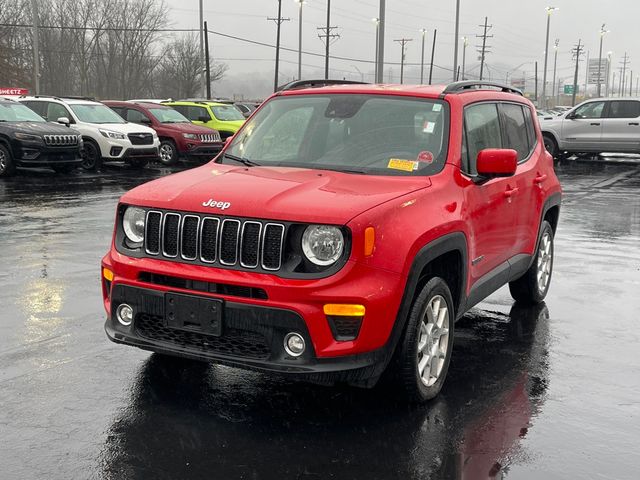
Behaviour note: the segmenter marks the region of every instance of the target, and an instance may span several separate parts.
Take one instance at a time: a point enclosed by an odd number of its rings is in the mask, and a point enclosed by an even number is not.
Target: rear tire
[[[8,177],[14,175],[15,171],[15,164],[11,153],[9,149],[4,145],[0,143],[0,177]]]
[[[175,144],[172,140],[162,140],[160,144],[159,151],[159,162],[166,166],[171,166],[177,163],[179,158],[177,148]]]
[[[82,161],[81,166],[84,170],[91,171],[96,171],[100,169],[102,165],[101,151],[99,147],[96,143],[91,140],[84,140],[84,146],[82,150]]]
[[[519,303],[526,305],[531,305],[541,303],[547,295],[550,285],[553,267],[553,261],[554,247],[553,240],[554,234],[551,225],[545,219],[542,223],[536,254],[532,264],[524,275],[518,279],[509,283],[509,289],[512,297]]]
[[[545,148],[553,158],[559,157],[559,148],[557,143],[553,136],[549,134],[543,134],[543,140]]]
[[[444,384],[450,362],[453,344],[455,313],[451,293],[443,278],[435,277],[429,280],[415,299],[410,312],[406,328],[400,343],[395,361],[390,365],[392,376],[399,380],[408,399],[413,402],[421,403],[436,397]]]

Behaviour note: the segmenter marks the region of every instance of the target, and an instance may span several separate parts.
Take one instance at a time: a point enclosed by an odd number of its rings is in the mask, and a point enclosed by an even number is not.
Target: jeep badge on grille
[[[223,202],[217,201],[213,199],[208,200],[202,204],[203,207],[218,208],[222,210],[225,210],[231,206],[231,202]]]

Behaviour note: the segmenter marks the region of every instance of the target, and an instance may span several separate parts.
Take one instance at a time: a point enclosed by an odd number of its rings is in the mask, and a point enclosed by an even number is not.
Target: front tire
[[[509,283],[509,289],[512,296],[516,302],[529,305],[541,303],[547,295],[549,289],[553,267],[554,244],[553,243],[554,233],[550,224],[545,219],[542,223],[538,247],[533,263],[524,275],[518,279]]]
[[[97,144],[90,140],[85,140],[84,145],[82,152],[82,161],[81,166],[84,170],[91,171],[96,171],[100,169],[102,164],[101,150]]]
[[[15,164],[12,155],[10,151],[7,147],[0,143],[0,177],[7,177],[12,176],[15,172]]]
[[[402,385],[409,400],[421,403],[436,397],[444,384],[450,362],[453,344],[455,313],[451,293],[443,278],[435,277],[428,281],[415,299],[409,315],[406,329],[400,344],[395,372]]]
[[[159,151],[159,159],[160,163],[166,166],[170,166],[175,165],[178,161],[178,153],[177,148],[175,144],[172,140],[162,140],[160,144]]]

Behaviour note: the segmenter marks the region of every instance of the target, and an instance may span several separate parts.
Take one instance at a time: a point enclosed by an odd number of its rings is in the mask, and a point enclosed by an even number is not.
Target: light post
[[[602,53],[603,42],[603,38],[609,31],[605,29],[605,24],[602,24],[599,34],[600,34],[599,57],[598,70],[597,83],[598,81],[597,88],[597,96],[600,97],[601,95],[601,86],[602,82],[601,75]]]
[[[421,66],[420,85],[424,84],[424,67],[425,45],[425,38],[427,30],[423,28],[420,31],[422,35],[421,59]]]
[[[375,23],[376,29],[376,37],[375,58],[374,81],[374,83],[379,81],[378,80],[378,64],[379,42],[379,37],[380,19],[378,18],[374,18],[371,20]]]
[[[377,33],[377,39],[378,37],[377,46],[377,74],[376,83],[383,83],[384,59],[384,44],[385,24],[385,20],[386,0],[379,0],[379,12],[377,26],[378,26]]]
[[[613,52],[609,51],[608,53],[607,51],[607,59],[608,59],[606,75],[605,94],[606,97],[609,97],[610,91],[610,87],[611,65],[611,60]]]
[[[558,53],[559,43],[559,39],[556,39],[554,45],[554,64],[553,73],[552,92],[552,96],[556,105],[558,102],[557,96],[558,94],[558,90],[556,86],[557,59]]]
[[[302,74],[302,53],[303,31],[303,5],[307,2],[304,0],[293,0],[299,4],[299,35],[298,58],[298,80],[301,80]]]
[[[558,7],[551,7],[549,6],[545,8],[547,15],[546,40],[545,46],[544,67],[543,75],[542,98],[542,105],[546,107],[546,81],[547,69],[548,57],[549,43],[550,21],[551,15],[554,10],[558,10]]]
[[[468,45],[468,38],[465,36],[462,37],[463,45],[463,50],[462,65],[461,80],[465,81],[465,75],[466,55],[466,49]]]
[[[460,0],[456,0],[455,28],[454,47],[454,53],[453,76],[453,81],[456,81],[457,72],[458,68],[458,44],[459,34],[460,12]]]

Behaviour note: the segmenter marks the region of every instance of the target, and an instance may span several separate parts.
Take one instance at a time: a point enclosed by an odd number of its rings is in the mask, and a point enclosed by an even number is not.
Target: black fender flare
[[[551,208],[556,207],[560,210],[561,206],[562,193],[560,191],[549,196],[546,200],[541,211],[539,222],[535,247],[530,260],[528,268],[530,268],[534,261],[536,257],[536,253],[538,249],[540,238],[540,234],[543,222],[547,214]],[[555,229],[554,231],[554,237],[555,235]]]

